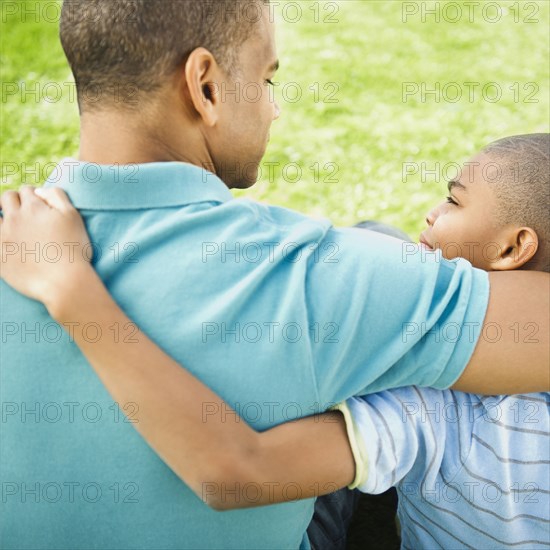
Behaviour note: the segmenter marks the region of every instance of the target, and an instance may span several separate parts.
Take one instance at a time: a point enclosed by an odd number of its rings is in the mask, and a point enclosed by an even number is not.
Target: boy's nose
[[[436,209],[432,209],[427,215],[426,220],[427,225],[431,227],[434,223],[436,219],[437,215],[436,213]]]

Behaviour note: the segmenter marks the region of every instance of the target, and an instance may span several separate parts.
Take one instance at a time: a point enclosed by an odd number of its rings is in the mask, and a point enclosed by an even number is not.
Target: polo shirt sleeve
[[[359,398],[352,398],[340,406],[346,417],[346,422],[352,443],[359,451],[354,453],[358,473],[361,473],[350,488],[358,488],[364,493],[379,494],[400,483],[403,492],[409,495],[416,493],[424,486],[429,487],[433,486],[443,465],[445,453],[459,452],[454,423],[445,422],[443,414],[444,408],[449,400],[445,394],[452,393],[414,388],[404,388]],[[448,438],[447,427],[452,433]]]
[[[467,366],[481,333],[489,299],[489,281],[487,272],[473,268],[467,260],[445,261],[440,254],[381,234],[359,229],[330,229],[318,244],[319,252],[310,256],[305,290],[310,327],[317,329],[311,331],[312,362],[322,409],[356,395],[363,395],[397,387],[413,385],[443,389],[452,386]]]

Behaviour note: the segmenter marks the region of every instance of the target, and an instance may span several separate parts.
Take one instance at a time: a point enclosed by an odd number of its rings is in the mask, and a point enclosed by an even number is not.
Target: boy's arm
[[[171,469],[201,498],[210,506],[220,510],[264,505],[317,496],[332,492],[351,483],[356,468],[342,415],[337,411],[281,425],[263,433],[257,433],[236,415],[227,415],[227,406],[223,400],[166,354],[142,332],[138,332],[133,343],[115,342],[111,338],[92,343],[80,329],[93,320],[104,334],[114,322],[124,326],[131,321],[111,298],[99,277],[89,266],[83,266],[82,272],[65,287],[59,299],[54,298],[49,309],[55,320],[62,325],[75,327],[72,337],[116,402],[137,402],[139,413],[134,426]],[[224,411],[223,415],[208,414],[211,410]]]
[[[547,273],[517,271],[490,273],[490,300],[482,332],[472,357],[463,373],[452,388],[465,392],[489,394],[503,394],[526,393],[550,390],[550,329],[549,325],[550,313],[550,277]]]

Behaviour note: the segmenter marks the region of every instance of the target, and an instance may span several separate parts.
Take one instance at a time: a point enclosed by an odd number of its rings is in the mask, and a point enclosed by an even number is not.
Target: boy
[[[399,513],[403,548],[465,547],[488,548],[530,548],[550,546],[549,467],[550,463],[548,393],[487,398],[455,392],[405,388],[352,399],[338,407],[342,411],[307,418],[258,433],[234,416],[222,400],[144,337],[127,348],[102,341],[90,345],[77,330],[73,337],[114,397],[124,404],[126,383],[117,385],[108,375],[110,369],[131,369],[136,380],[145,366],[143,356],[154,363],[156,376],[141,391],[140,411],[144,403],[150,407],[135,426],[162,458],[206,503],[217,509],[240,508],[293,500],[327,493],[350,484],[373,494],[395,485],[400,495]],[[549,134],[536,134],[503,139],[483,150],[449,186],[450,197],[427,217],[428,228],[421,236],[422,249],[403,243],[403,262],[411,254],[434,255],[430,260],[466,258],[475,266],[487,270],[534,269],[548,271],[548,242]],[[55,240],[56,208],[70,216],[71,240],[85,232],[67,198],[50,189],[41,194],[53,209],[39,215]],[[109,323],[129,320],[110,300],[104,288],[96,288],[94,314]],[[440,326],[424,337],[457,338],[456,330],[466,330],[468,326]],[[497,331],[516,330],[519,337],[536,339],[537,326],[496,327]],[[153,402],[166,413],[167,427],[155,422]],[[404,322],[403,339],[412,330],[423,330]],[[224,413],[204,416],[204,406]],[[34,212],[42,208],[32,197]],[[494,334],[483,334],[483,338],[495,338]],[[156,394],[152,385],[163,387]]]
[[[541,548],[550,546],[549,523],[549,472],[550,468],[548,394],[484,397],[452,391],[438,391],[426,388],[403,388],[360,398],[352,398],[341,408],[345,413],[358,458],[358,479],[350,487],[372,494],[381,493],[394,485],[399,495],[398,514],[403,548]]]
[[[525,395],[484,397],[456,392],[409,387],[352,399],[339,408],[345,413],[359,468],[354,486],[368,493],[380,493],[395,485],[399,494],[399,518],[402,528],[402,548],[500,548],[504,547],[529,548],[550,546],[550,400],[547,393]],[[549,134],[533,134],[502,139],[490,145],[469,163],[456,180],[449,183],[450,197],[427,215],[427,228],[419,239],[427,251],[438,249],[448,259],[464,257],[477,267],[487,270],[522,269],[549,271],[549,225],[548,208],[550,143]],[[519,338],[536,339],[537,326],[495,327],[495,334],[483,334],[487,338],[497,338],[500,330],[516,330]],[[456,338],[456,328],[442,326],[427,338]]]

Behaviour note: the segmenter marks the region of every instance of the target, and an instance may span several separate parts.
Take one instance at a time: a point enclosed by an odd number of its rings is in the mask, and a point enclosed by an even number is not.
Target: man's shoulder
[[[368,260],[382,257],[392,257],[394,262],[401,262],[402,254],[402,241],[387,235],[354,227],[335,227],[330,220],[320,217],[312,217],[288,208],[239,198],[217,206],[211,211],[206,213],[212,220],[217,219],[212,228],[223,220],[224,225],[223,238],[233,240],[242,246],[253,245],[263,247],[280,246],[296,252],[289,260],[293,264],[294,256],[299,256],[303,259],[309,257],[316,267],[325,267],[332,264],[374,266],[373,262]],[[209,233],[211,228],[204,226],[204,231]]]

